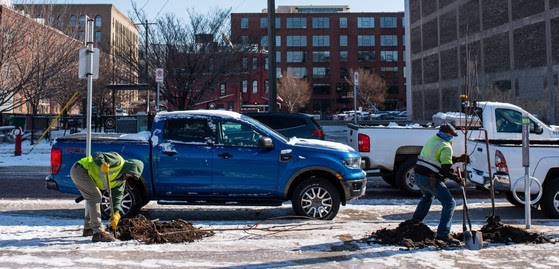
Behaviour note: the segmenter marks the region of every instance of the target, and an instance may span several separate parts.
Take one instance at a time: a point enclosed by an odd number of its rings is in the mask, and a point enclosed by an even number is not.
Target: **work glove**
[[[469,155],[465,154],[460,155],[462,156],[457,157],[453,157],[453,162],[456,163],[456,162],[460,162],[464,163],[465,162],[469,162],[470,160]]]
[[[110,225],[113,230],[116,230],[117,227],[120,219],[121,219],[120,213],[118,211],[116,212],[115,212],[113,216],[109,219]]]
[[[454,181],[459,185],[463,187],[466,187],[465,179],[460,177],[455,177],[451,179]]]
[[[109,164],[104,162],[105,163],[102,163],[101,167],[101,171],[105,173],[108,173],[109,172],[110,166]]]

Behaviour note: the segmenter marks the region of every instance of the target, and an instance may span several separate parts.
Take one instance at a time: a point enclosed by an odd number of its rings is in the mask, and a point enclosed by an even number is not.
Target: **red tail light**
[[[312,133],[321,138],[324,136],[324,131],[319,129],[314,129],[313,128]]]
[[[358,151],[361,152],[370,152],[370,139],[367,135],[359,133],[358,136]]]
[[[495,153],[495,164],[497,172],[506,173],[508,173],[509,172],[507,164],[503,154],[498,150]]]
[[[56,175],[59,171],[61,166],[62,152],[60,149],[53,148],[51,151],[51,174]]]

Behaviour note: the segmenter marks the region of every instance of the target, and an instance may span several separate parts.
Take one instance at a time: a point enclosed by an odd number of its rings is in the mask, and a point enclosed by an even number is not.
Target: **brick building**
[[[278,79],[285,72],[295,77],[307,78],[311,85],[312,97],[306,111],[327,115],[354,108],[351,97],[352,88],[345,78],[349,77],[349,70],[362,68],[376,71],[384,77],[389,87],[389,95],[385,103],[387,109],[405,109],[404,52],[404,42],[403,13],[349,13],[349,6],[278,6],[276,13],[276,70]],[[254,44],[264,49],[267,47],[267,14],[265,9],[262,13],[232,13],[231,18],[231,39],[235,44]],[[266,66],[267,58],[246,57],[242,64],[250,67],[249,76],[241,79],[240,85],[243,90],[243,105],[250,105],[258,102],[267,95],[266,79],[268,75],[253,65]],[[251,90],[263,96],[257,96],[255,100],[249,97]]]
[[[433,114],[439,111],[456,111],[459,107],[459,96],[462,91],[468,59],[476,59],[479,84],[481,90],[479,98],[514,103],[537,115],[546,122],[555,123],[559,122],[559,88],[558,84],[559,68],[559,0],[406,0],[406,12],[410,19],[411,69],[411,89],[413,119],[430,119]]]

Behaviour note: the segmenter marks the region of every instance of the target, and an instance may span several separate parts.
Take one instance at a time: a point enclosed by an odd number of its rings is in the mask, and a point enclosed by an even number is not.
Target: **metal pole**
[[[268,44],[269,50],[268,54],[269,62],[269,68],[268,72],[269,78],[269,112],[277,112],[277,90],[276,85],[277,81],[276,74],[276,55],[275,32],[275,0],[268,0]]]
[[[354,114],[353,112],[354,116],[354,123],[357,124],[357,86],[355,82],[353,83],[354,85],[353,95],[354,101]]]
[[[525,190],[524,194],[525,214],[525,221],[526,229],[531,229],[531,194],[530,196],[531,182],[529,172],[529,142],[530,120],[528,116],[525,112],[522,117],[522,162],[525,169]]]
[[[87,110],[86,123],[87,127],[86,144],[86,157],[89,157],[91,154],[91,136],[92,114],[92,102],[93,68],[93,52],[94,30],[94,20],[86,16],[87,22],[86,34],[87,54]]]
[[[160,106],[160,82],[157,82],[157,89],[156,106],[156,112],[159,112]]]
[[[145,52],[144,56],[145,68],[145,82],[147,85],[148,79],[148,68],[149,70],[147,58],[149,42],[149,24],[147,18],[145,21],[146,38],[145,43]],[[149,115],[150,108],[150,104],[149,106],[150,100],[150,92],[148,88],[147,90],[147,107],[146,111]]]

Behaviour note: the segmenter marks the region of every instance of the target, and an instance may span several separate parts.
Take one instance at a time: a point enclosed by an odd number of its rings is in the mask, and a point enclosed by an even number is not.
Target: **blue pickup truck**
[[[148,201],[156,200],[160,204],[254,205],[277,206],[291,199],[293,209],[297,215],[321,219],[334,219],[341,205],[366,193],[366,174],[360,167],[361,160],[359,154],[347,145],[319,140],[287,138],[252,118],[233,112],[209,110],[166,112],[160,113],[155,117],[151,132],[124,135],[120,134],[94,134],[92,138],[92,152],[103,151],[116,151],[126,159],[131,158],[142,160],[145,166],[141,180],[126,186],[123,203],[124,217],[134,217]],[[79,194],[70,177],[70,169],[74,162],[85,156],[85,133],[59,138],[52,148],[51,155],[52,174],[46,178],[47,188],[67,193]],[[109,214],[107,194],[103,194],[102,212],[105,217]]]

